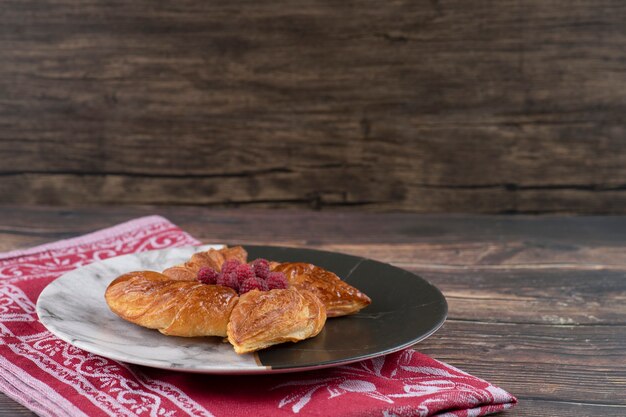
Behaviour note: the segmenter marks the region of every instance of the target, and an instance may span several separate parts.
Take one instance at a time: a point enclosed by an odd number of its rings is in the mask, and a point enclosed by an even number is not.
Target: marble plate
[[[282,262],[289,261],[310,262],[332,271],[370,296],[373,303],[355,315],[329,319],[321,333],[316,337],[296,343],[281,344],[253,354],[237,355],[229,344],[216,337],[194,338],[171,337],[124,321],[111,312],[105,302],[103,295],[108,284],[119,275],[136,270],[162,270],[169,266],[183,262],[195,252],[222,245],[166,249],[116,257],[88,265],[65,274],[47,286],[38,299],[37,312],[42,323],[55,335],[74,346],[104,357],[133,364],[197,373],[242,374],[300,371],[335,366],[384,355],[411,346],[435,332],[444,323],[447,313],[447,303],[441,292],[427,281],[407,271],[373,260],[337,253],[306,249],[264,246],[245,246],[251,260],[260,257]]]

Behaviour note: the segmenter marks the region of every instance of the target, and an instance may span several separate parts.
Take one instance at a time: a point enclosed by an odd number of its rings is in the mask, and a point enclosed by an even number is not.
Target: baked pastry
[[[209,249],[208,251],[195,253],[190,260],[184,263],[165,269],[162,273],[174,280],[178,280],[195,281],[199,270],[204,267],[208,267],[213,269],[219,271],[226,260],[235,259],[241,263],[245,263],[247,258],[247,252],[241,246],[231,247],[225,247],[219,250]]]
[[[152,271],[138,271],[122,275],[111,283],[105,293],[106,302],[114,313],[126,320],[144,327],[155,329],[166,335],[187,337],[206,336],[227,336],[237,353],[247,353],[288,341],[296,342],[317,335],[324,326],[326,319],[325,307],[317,297],[310,292],[293,289],[276,289],[269,291],[252,290],[239,297],[233,289],[218,285],[206,285],[198,282],[173,280],[163,274]]]
[[[139,271],[129,273],[116,278],[108,287],[105,293],[105,299],[111,310],[123,319],[142,326],[158,330],[165,335],[190,337],[201,336],[227,336],[227,325],[232,311],[239,297],[233,289],[216,285],[205,285],[196,281],[178,281],[158,272],[150,271]]]
[[[327,317],[336,317],[355,313],[371,303],[371,299],[356,288],[348,284],[342,280],[335,274],[322,268],[312,264],[295,262],[287,263],[272,263],[271,266],[272,271],[281,272],[286,276],[290,287],[303,291],[309,291],[316,295],[322,302],[326,306]]]
[[[308,263],[275,263],[260,258],[246,265],[247,253],[242,247],[225,248],[218,250],[212,249],[194,254],[188,262],[168,268],[161,273],[152,271],[139,271],[125,274],[115,279],[106,290],[105,299],[112,311],[122,318],[136,324],[157,330],[166,335],[190,337],[201,336],[216,336],[227,337],[237,353],[247,353],[288,341],[294,342],[318,335],[328,318],[354,313],[372,302],[366,295],[343,281],[330,271]]]
[[[315,336],[322,330],[326,320],[326,314],[325,307],[317,297],[308,291],[299,291],[293,288],[265,291],[253,290],[240,296],[238,303],[233,310],[227,328],[228,340],[233,346],[236,352],[241,354],[258,350],[277,344],[289,341],[295,342]]]

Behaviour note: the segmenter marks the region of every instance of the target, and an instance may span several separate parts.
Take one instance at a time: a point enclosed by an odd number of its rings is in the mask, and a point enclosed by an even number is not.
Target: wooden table
[[[520,405],[506,416],[626,416],[626,217],[556,217],[381,214],[345,212],[218,210],[182,207],[48,208],[0,207],[0,252],[78,235],[143,215],[158,213],[165,216],[205,242],[262,243],[319,248],[364,256],[390,263],[417,273],[441,288],[449,301],[449,316],[445,325],[433,336],[415,346],[417,350],[495,383],[518,396]],[[33,415],[29,411],[4,396],[0,396],[0,416]]]

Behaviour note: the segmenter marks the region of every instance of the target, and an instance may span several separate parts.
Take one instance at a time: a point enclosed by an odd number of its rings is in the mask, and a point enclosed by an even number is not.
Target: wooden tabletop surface
[[[625,416],[626,409],[626,217],[553,217],[389,214],[346,212],[216,210],[193,207],[158,207],[62,208],[0,207],[0,251],[22,248],[79,235],[144,215],[160,213],[204,242],[245,243],[264,243],[325,249],[368,257],[407,269],[431,281],[443,291],[449,303],[449,316],[444,326],[434,335],[415,346],[416,350],[453,365],[502,387],[517,396],[521,403],[506,416]],[[34,414],[4,395],[0,395],[0,416],[25,416]]]

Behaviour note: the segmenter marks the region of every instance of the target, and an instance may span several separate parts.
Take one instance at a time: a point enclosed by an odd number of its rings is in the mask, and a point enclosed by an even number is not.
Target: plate
[[[354,315],[328,319],[322,331],[316,337],[299,342],[276,345],[252,354],[237,355],[230,344],[217,337],[189,338],[166,336],[156,331],[126,322],[110,311],[104,299],[104,292],[109,283],[121,274],[137,270],[152,270],[161,271],[167,267],[184,262],[195,252],[212,248],[220,249],[223,245],[203,246],[165,249],[121,256],[90,264],[65,274],[48,285],[41,294],[37,303],[37,312],[43,325],[59,338],[79,348],[114,360],[145,366],[196,373],[239,374],[293,372],[346,364],[387,354],[409,347],[432,334],[444,323],[447,313],[447,303],[441,292],[429,282],[414,274],[391,265],[364,258],[332,252],[297,248],[244,245],[250,259],[261,258],[282,262],[308,262],[330,270],[371,297],[372,304]]]

